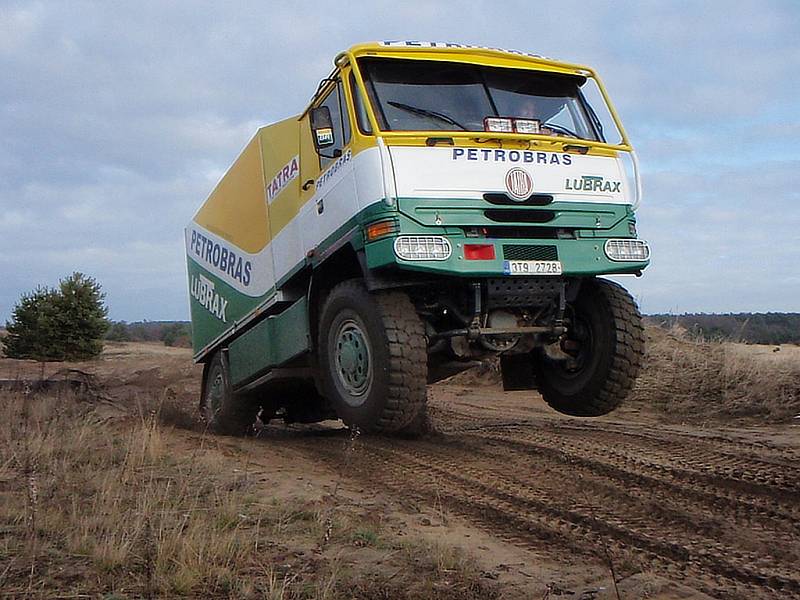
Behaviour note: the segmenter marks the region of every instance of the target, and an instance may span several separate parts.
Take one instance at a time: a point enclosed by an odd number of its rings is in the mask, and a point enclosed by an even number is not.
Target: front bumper
[[[549,239],[520,239],[514,238],[494,239],[447,236],[452,248],[451,256],[444,260],[405,260],[396,256],[394,249],[394,237],[376,241],[365,245],[367,265],[370,269],[379,269],[391,266],[406,270],[456,276],[506,276],[505,261],[521,258],[535,260],[544,257],[561,261],[563,276],[582,276],[624,274],[639,274],[651,261],[611,261],[604,251],[605,238]],[[474,243],[495,245],[495,259],[475,260],[465,258],[464,245]]]

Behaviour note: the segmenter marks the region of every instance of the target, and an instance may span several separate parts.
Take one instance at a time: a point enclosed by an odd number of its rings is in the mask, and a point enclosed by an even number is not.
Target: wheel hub
[[[335,353],[336,373],[343,388],[352,396],[359,396],[364,394],[369,387],[372,377],[369,345],[359,323],[353,320],[347,320],[340,326],[336,338],[336,349]]]
[[[576,373],[582,370],[588,362],[593,351],[593,339],[590,327],[580,317],[573,315],[572,322],[568,337],[562,340],[560,344],[561,349],[568,358],[563,365],[568,373]]]

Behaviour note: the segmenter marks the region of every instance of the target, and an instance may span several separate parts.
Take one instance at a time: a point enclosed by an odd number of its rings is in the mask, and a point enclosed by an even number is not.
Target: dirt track
[[[444,386],[433,392],[432,412],[441,434],[417,441],[361,437],[351,440],[345,430],[267,428],[259,441],[230,441],[246,453],[262,454],[265,444],[280,443],[284,448],[296,450],[366,485],[387,491],[395,500],[442,506],[489,534],[520,547],[556,558],[584,556],[589,562],[613,565],[618,578],[646,571],[685,584],[714,598],[800,598],[800,462],[796,445],[774,443],[762,432],[666,426],[635,418],[594,420],[563,419],[541,408],[531,411],[533,402],[519,394],[500,395],[495,389],[469,390]],[[498,406],[499,395],[505,397],[504,406]]]
[[[630,584],[622,598],[800,598],[800,425],[737,427],[719,423],[669,424],[645,407],[628,407],[600,420],[567,418],[550,411],[534,393],[504,393],[492,386],[450,384],[431,387],[431,414],[439,432],[420,441],[351,435],[339,422],[300,427],[268,426],[257,439],[214,438],[210,445],[205,433],[183,432],[189,444],[216,448],[267,471],[278,457],[294,474],[327,489],[332,481],[363,497],[379,495],[408,514],[446,512],[482,534],[484,546],[494,542],[518,549],[525,566],[548,560],[562,573],[614,573],[623,591],[633,579],[676,583],[667,593],[645,594]],[[185,356],[144,355],[136,357],[138,369],[131,374],[130,355],[95,364],[103,379],[120,381],[126,394],[163,390],[166,385],[195,402],[198,369],[186,367]],[[463,545],[475,553],[480,547],[474,536]],[[615,598],[609,589],[597,598]]]

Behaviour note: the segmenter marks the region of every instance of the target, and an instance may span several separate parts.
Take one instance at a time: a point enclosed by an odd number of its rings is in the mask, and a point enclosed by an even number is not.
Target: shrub
[[[111,341],[131,341],[131,336],[128,327],[124,321],[119,322],[113,322],[105,336],[105,339]]]
[[[161,339],[166,346],[188,346],[190,341],[191,331],[189,325],[185,323],[171,323],[162,328]]]
[[[92,278],[77,272],[59,282],[58,288],[39,287],[29,294],[24,294],[12,312],[12,320],[6,324],[8,335],[3,341],[5,353],[9,358],[25,358],[43,361],[88,359],[98,355],[102,350],[102,338],[109,325],[106,318],[107,310],[103,302],[105,296],[101,290],[101,286]]]

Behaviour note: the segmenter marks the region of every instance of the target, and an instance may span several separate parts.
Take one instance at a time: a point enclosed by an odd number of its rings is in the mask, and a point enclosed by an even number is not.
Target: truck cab
[[[270,255],[252,276],[265,284],[246,302],[231,302],[231,323],[214,323],[216,331],[195,336],[196,357],[230,380],[210,403],[205,384],[202,404],[210,419],[226,414],[222,404],[260,405],[261,414],[287,412],[267,397],[289,380],[299,384],[324,413],[366,430],[395,431],[410,427],[424,415],[426,381],[472,359],[498,355],[505,389],[537,389],[552,408],[571,415],[594,416],[612,411],[631,389],[644,355],[641,317],[630,294],[601,275],[640,274],[649,263],[650,247],[637,237],[635,210],[642,198],[636,155],[597,74],[589,67],[560,62],[527,53],[455,44],[391,41],[356,45],[335,57],[333,71],[323,79],[308,106],[299,116],[260,130],[257,136],[265,217],[249,219],[224,232],[206,206],[194,219],[196,237],[222,233],[232,252],[248,253],[239,242],[261,226],[269,232],[257,253]],[[286,354],[269,349],[288,334],[287,326],[301,339]],[[207,282],[215,273],[189,252],[190,272],[198,266]],[[238,201],[234,191],[227,193],[228,203]]]

